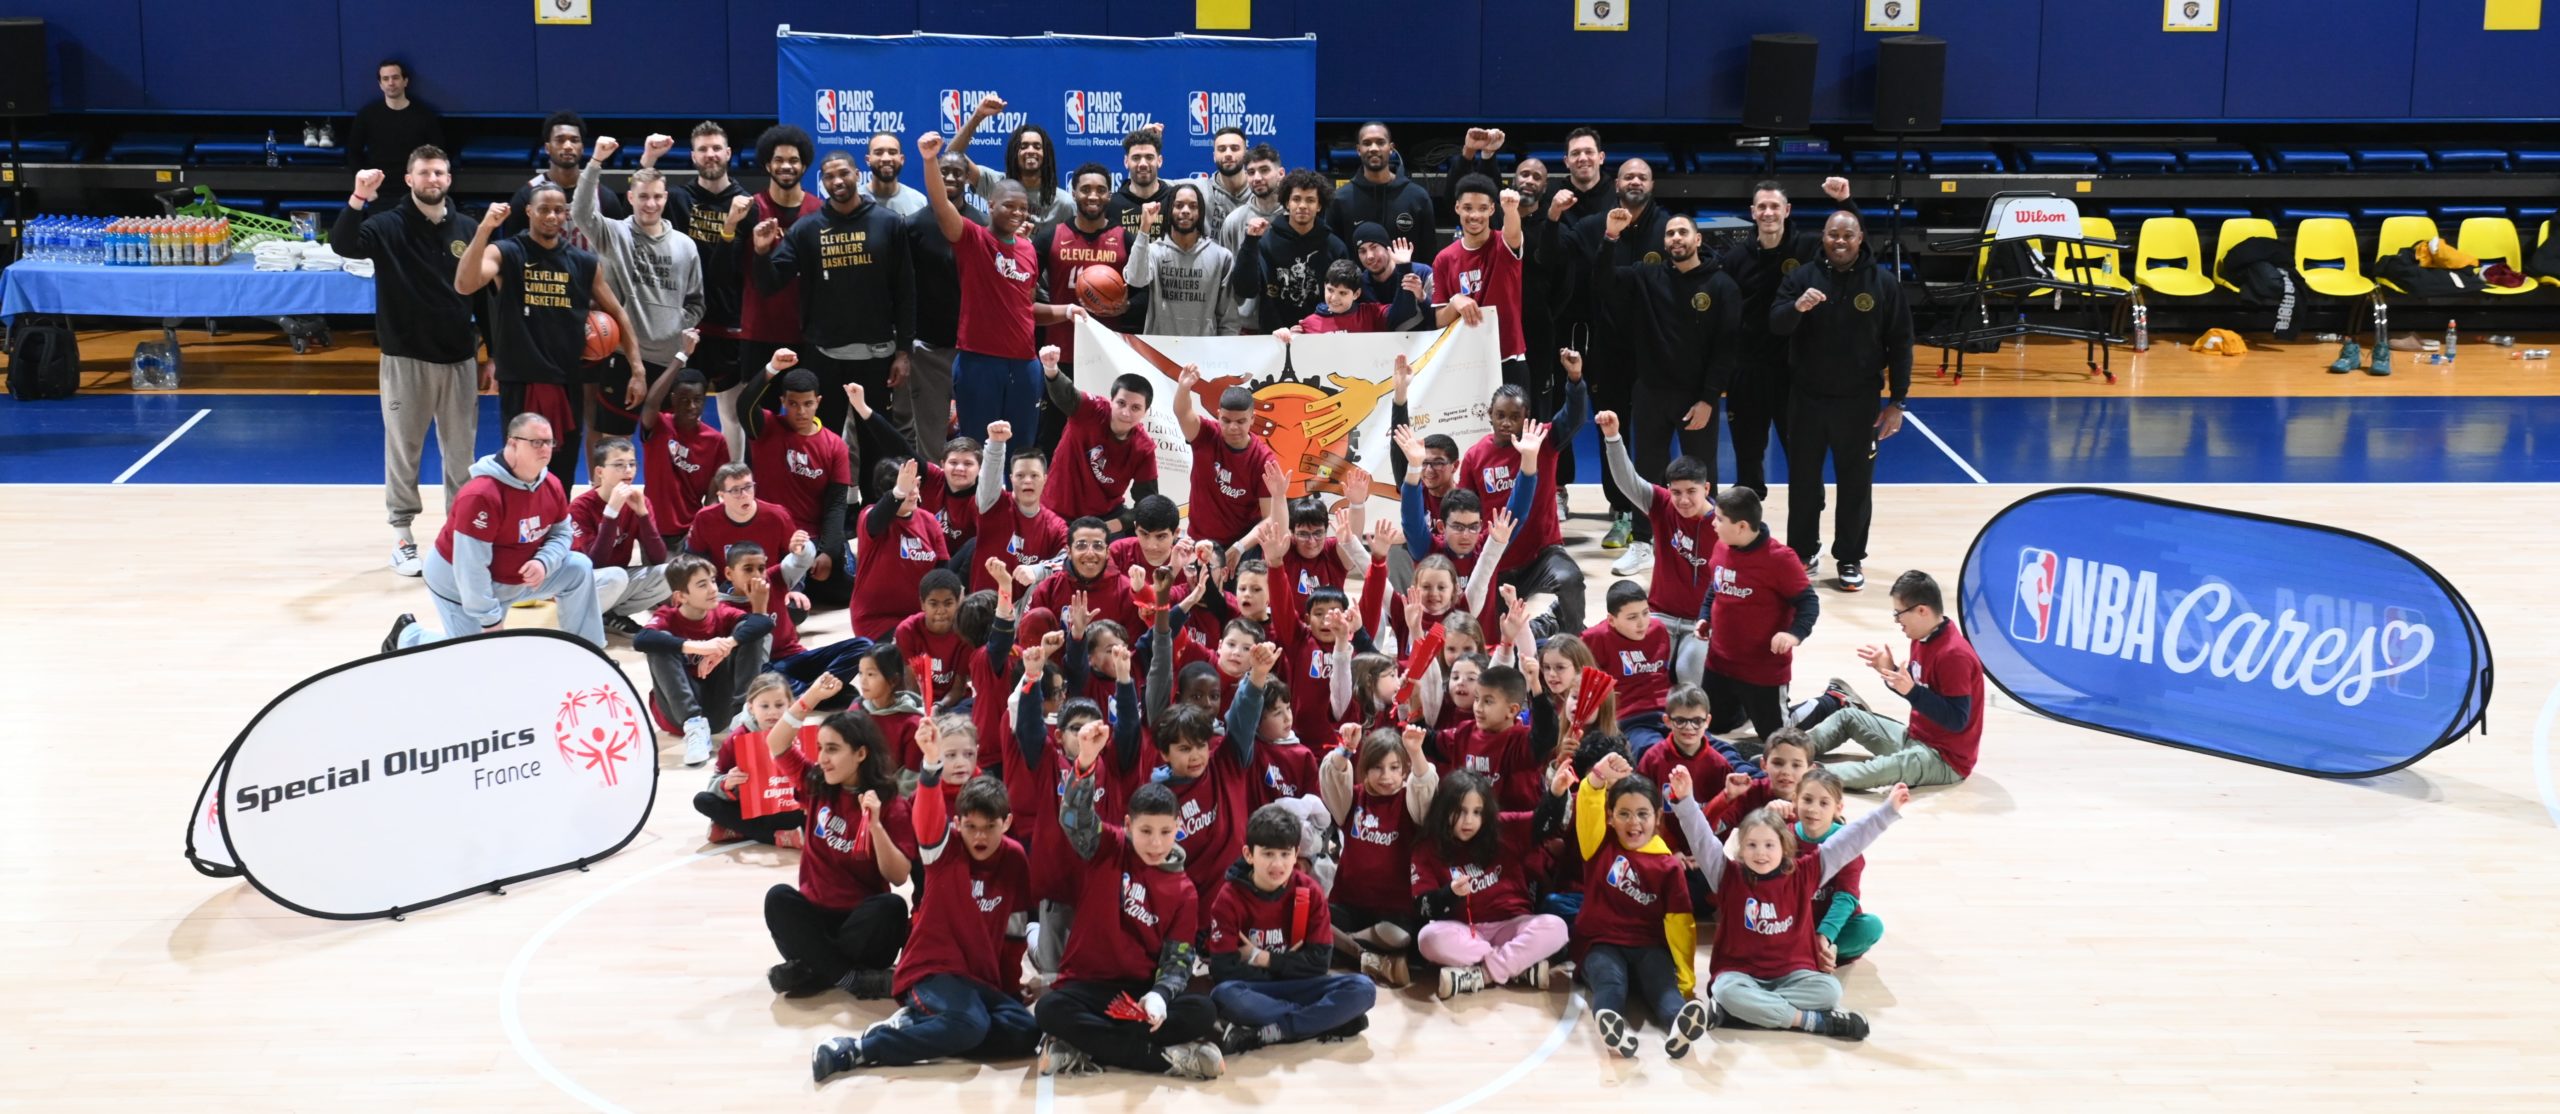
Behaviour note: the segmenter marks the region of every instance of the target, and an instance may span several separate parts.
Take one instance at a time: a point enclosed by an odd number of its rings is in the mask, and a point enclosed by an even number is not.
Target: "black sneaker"
[[[607,613],[602,618],[602,625],[609,635],[618,635],[627,639],[633,637],[643,629],[642,625],[629,616],[616,613]]]
[[[1604,1045],[1619,1058],[1633,1058],[1638,1052],[1638,1042],[1625,1018],[1616,1011],[1602,1009],[1595,1012],[1594,1017]]]
[[[1821,1035],[1854,1042],[1866,1040],[1870,1031],[1869,1023],[1860,1015],[1853,1012],[1835,1010],[1824,1012],[1822,1021],[1816,1030]]]
[[[1802,555],[1801,559],[1805,573],[1808,579],[1812,579],[1817,568],[1818,562],[1818,556],[1812,555]]]
[[[1221,1023],[1217,1044],[1224,1055],[1233,1056],[1251,1052],[1267,1046],[1268,1042],[1262,1037],[1258,1028],[1231,1022]]]
[[[416,616],[410,613],[402,613],[395,620],[381,644],[381,652],[388,654],[398,649],[401,637],[407,629],[417,624]]]
[[[1313,1039],[1319,1043],[1333,1043],[1351,1040],[1363,1033],[1369,1026],[1368,1016],[1364,1013],[1353,1017],[1342,1024],[1318,1034]]]
[[[1665,1043],[1665,1052],[1668,1058],[1675,1060],[1684,1058],[1693,1043],[1701,1039],[1712,1026],[1709,1016],[1709,1003],[1692,1000],[1683,1005],[1670,1027],[1672,1031]]]
[[[813,1083],[823,1083],[833,1075],[852,1070],[862,1062],[858,1038],[847,1036],[833,1038],[817,1045],[812,1054],[811,1067]]]
[[[1866,583],[1860,562],[1844,560],[1837,563],[1837,580],[1841,590],[1853,592],[1862,590]]]
[[[774,965],[768,971],[768,984],[775,993],[794,998],[805,997],[821,992],[828,986],[813,968],[801,961],[792,960]]]
[[[848,972],[836,985],[859,1000],[881,1000],[891,997],[892,972],[886,969],[867,969],[857,968]]]

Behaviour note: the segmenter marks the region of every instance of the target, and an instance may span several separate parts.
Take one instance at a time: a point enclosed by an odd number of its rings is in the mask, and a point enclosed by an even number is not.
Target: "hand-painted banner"
[[[614,662],[583,641],[553,630],[510,630],[427,644],[342,665],[295,685],[261,711],[219,760],[191,816],[186,854],[199,871],[218,878],[241,875],[273,901],[308,915],[339,920],[390,916],[604,858],[626,846],[648,816],[658,776],[655,740],[637,691]]]
[[[2065,488],[2030,495],[1995,515],[1973,543],[1962,572],[1960,617],[1990,676],[2010,695],[2039,712],[2079,725],[2316,776],[2360,778],[2405,766],[2471,731],[2482,720],[2493,677],[2486,634],[2467,603],[2437,571],[2387,543],[2339,529],[2099,489]]]
[[[897,134],[909,147],[927,130],[952,136],[988,94],[1004,100],[1006,110],[980,126],[969,151],[981,164],[1001,169],[1005,140],[1023,123],[1044,127],[1052,141],[1051,157],[1062,172],[1085,161],[1097,161],[1119,176],[1126,133],[1150,124],[1162,125],[1163,174],[1171,179],[1209,173],[1214,134],[1229,125],[1243,130],[1249,144],[1270,143],[1290,167],[1314,165],[1316,40],[1211,37],[1123,38],[1054,35],[1013,38],[926,34],[875,36],[801,33],[784,26],[778,40],[778,119],[807,129],[821,151],[840,148],[859,154],[875,131]],[[900,177],[918,189],[932,168],[914,165],[912,157]]]
[[[1455,325],[1433,332],[1303,334],[1287,345],[1272,337],[1183,337],[1119,334],[1084,318],[1078,321],[1076,379],[1080,391],[1107,396],[1111,381],[1125,372],[1148,378],[1156,392],[1145,425],[1157,448],[1159,491],[1187,509],[1194,495],[1193,457],[1172,407],[1182,367],[1196,364],[1202,373],[1192,401],[1205,430],[1215,436],[1217,399],[1228,386],[1247,386],[1256,398],[1256,429],[1291,474],[1289,495],[1341,494],[1340,478],[1349,466],[1361,467],[1377,481],[1369,509],[1372,515],[1398,513],[1391,461],[1394,361],[1403,355],[1414,372],[1408,393],[1408,419],[1418,435],[1447,434],[1464,448],[1491,432],[1487,410],[1493,391],[1502,384],[1494,310],[1480,326]],[[1213,477],[1229,498],[1262,499],[1261,477]]]

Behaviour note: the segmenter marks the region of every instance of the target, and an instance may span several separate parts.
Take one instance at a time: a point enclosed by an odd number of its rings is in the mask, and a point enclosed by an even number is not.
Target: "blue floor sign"
[[[2484,714],[2491,680],[2490,649],[2478,618],[2445,578],[2412,556],[2376,539],[2333,528],[2094,488],[2061,488],[2030,495],[1996,514],[1977,537],[1964,564],[1958,613],[1990,676],[2011,696],[2045,715],[2100,730],[2317,776],[2368,777],[2407,765],[2472,730]]]

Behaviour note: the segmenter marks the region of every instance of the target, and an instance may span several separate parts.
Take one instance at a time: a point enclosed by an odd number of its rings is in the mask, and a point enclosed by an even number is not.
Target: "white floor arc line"
[[[1976,484],[1988,484],[1987,479],[1915,414],[1905,411],[1904,421],[1917,430],[1957,464],[1962,471]]]
[[[1455,1114],[1500,1093],[1517,1081],[1538,1068],[1558,1051],[1579,1022],[1585,1010],[1585,1000],[1580,990],[1570,994],[1563,1014],[1541,1045],[1528,1056],[1473,1091],[1432,1109],[1428,1114]]]
[[[2536,782],[2543,805],[2556,826],[2560,826],[2560,782],[2555,781],[2552,756],[2553,738],[2556,726],[2560,726],[2560,683],[2555,683],[2537,717],[2532,743],[2532,762]]]
[[[630,1114],[626,1109],[592,1092],[552,1064],[532,1042],[520,1017],[519,998],[522,979],[534,956],[550,938],[591,907],[629,887],[669,871],[733,851],[734,846],[696,852],[684,858],[673,859],[614,882],[562,911],[527,940],[510,962],[504,974],[499,993],[500,1023],[516,1053],[543,1079],[587,1108],[612,1114]]]
[[[152,461],[211,413],[210,408],[196,410],[192,417],[163,439],[148,452],[117,476],[111,483],[121,485]]]

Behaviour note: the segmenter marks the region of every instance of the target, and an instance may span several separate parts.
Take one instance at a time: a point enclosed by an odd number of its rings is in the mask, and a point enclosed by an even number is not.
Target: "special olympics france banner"
[[[1487,406],[1501,382],[1495,311],[1487,308],[1483,325],[1456,324],[1431,332],[1298,335],[1290,345],[1271,337],[1188,337],[1121,334],[1084,317],[1078,318],[1076,380],[1081,392],[1108,396],[1111,382],[1124,372],[1146,377],[1155,389],[1145,426],[1157,448],[1159,491],[1187,509],[1200,486],[1172,407],[1182,366],[1197,364],[1202,377],[1193,399],[1199,420],[1214,431],[1218,398],[1229,386],[1245,386],[1255,393],[1256,429],[1291,474],[1289,495],[1338,494],[1344,467],[1357,464],[1376,479],[1370,514],[1398,514],[1390,457],[1394,358],[1403,354],[1415,374],[1408,391],[1408,415],[1417,434],[1446,433],[1464,448],[1490,432]],[[1210,477],[1219,498],[1259,502],[1264,496],[1261,477]]]
[[[575,637],[551,630],[510,630],[421,645],[339,666],[295,685],[261,711],[216,764],[195,806],[186,853],[199,871],[218,878],[241,874],[279,905],[333,920],[394,916],[464,895],[595,861],[617,852],[636,835],[651,809],[657,778],[656,744],[637,690],[609,657]]]
[[[1163,124],[1165,178],[1189,177],[1209,172],[1214,134],[1225,126],[1241,127],[1250,143],[1271,143],[1289,167],[1314,165],[1316,40],[1208,37],[1120,38],[1056,35],[1008,38],[927,34],[864,36],[796,32],[785,24],[777,30],[779,121],[807,128],[820,151],[841,148],[859,154],[875,131],[897,133],[909,147],[927,130],[951,137],[989,93],[1004,99],[1007,110],[981,125],[968,152],[978,164],[1002,171],[1004,143],[1015,128],[1030,122],[1048,130],[1061,174],[1086,161],[1101,162],[1117,178],[1122,172],[1122,139],[1144,124]],[[913,188],[932,170],[911,160],[902,175]]]
[[[2485,632],[2468,604],[2437,571],[2385,542],[2334,528],[2100,489],[2061,488],[2030,495],[1995,515],[1976,538],[1963,566],[1959,605],[1964,628],[1993,680],[2017,700],[2057,720],[2315,776],[2367,777],[2408,765],[2469,732],[2485,713],[2493,673]]]

